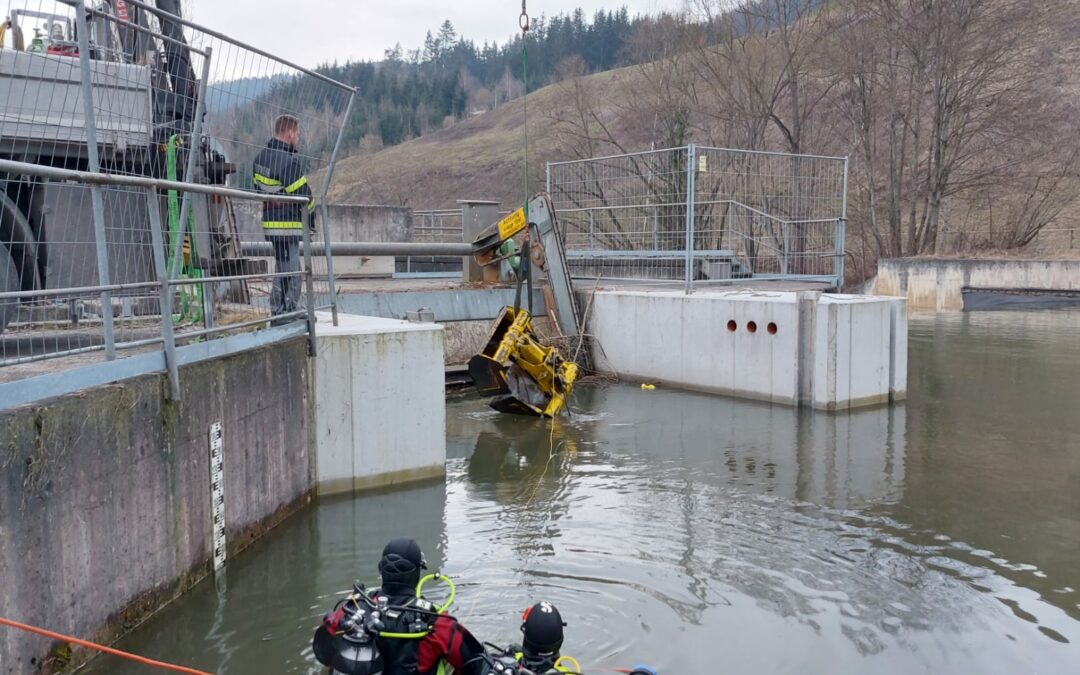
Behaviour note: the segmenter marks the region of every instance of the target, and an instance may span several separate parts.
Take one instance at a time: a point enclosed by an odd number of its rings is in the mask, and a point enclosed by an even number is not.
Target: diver
[[[550,673],[580,674],[584,672],[576,659],[561,654],[565,623],[556,607],[549,602],[538,602],[524,611],[520,628],[523,635],[522,646],[503,649],[488,644],[492,649],[473,658],[484,665],[478,672],[482,675],[542,675]],[[657,675],[656,671],[646,666],[637,665],[626,672],[632,675]]]
[[[412,538],[395,538],[384,547],[378,567],[381,578],[381,587],[366,590],[362,585],[354,585],[354,592],[324,617],[313,638],[313,650],[318,661],[329,668],[332,675],[427,675],[447,672],[447,665],[460,674],[475,672],[476,668],[466,668],[467,663],[476,663],[476,657],[483,653],[483,647],[464,626],[446,612],[453,600],[454,588],[449,579],[436,573],[420,578],[427,565],[420,547]],[[451,590],[450,599],[442,606],[437,606],[423,597],[421,592],[425,583],[434,580],[448,584]]]

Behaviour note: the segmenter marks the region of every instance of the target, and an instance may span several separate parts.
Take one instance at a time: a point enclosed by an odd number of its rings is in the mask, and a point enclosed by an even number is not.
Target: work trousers
[[[273,247],[275,263],[275,274],[296,273],[292,276],[286,276],[274,277],[270,301],[272,315],[278,315],[297,311],[303,308],[301,301],[301,291],[302,277],[299,273],[301,269],[300,254],[300,248],[301,236],[266,236]]]

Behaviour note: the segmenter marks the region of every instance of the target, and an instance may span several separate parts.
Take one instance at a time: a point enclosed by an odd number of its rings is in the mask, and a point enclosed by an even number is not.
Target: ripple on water
[[[958,528],[915,519],[895,502],[938,474],[937,456],[922,458],[927,466],[904,466],[903,407],[852,415],[803,416],[790,409],[661,391],[645,396],[632,388],[582,389],[573,420],[558,424],[502,418],[479,401],[459,400],[448,405],[450,459],[445,483],[354,499],[330,500],[288,522],[231,564],[224,593],[204,583],[121,645],[226,675],[256,672],[313,673],[309,630],[353,579],[373,580],[378,552],[386,539],[406,532],[423,543],[431,563],[459,581],[455,612],[482,639],[505,643],[519,640],[520,611],[539,598],[556,602],[568,623],[566,650],[587,664],[608,667],[648,661],[668,673],[715,673],[751,673],[1072,672],[1080,639],[1074,579],[1022,559],[1005,539],[968,537]],[[104,664],[91,672],[139,673]],[[966,504],[951,517],[969,518]]]

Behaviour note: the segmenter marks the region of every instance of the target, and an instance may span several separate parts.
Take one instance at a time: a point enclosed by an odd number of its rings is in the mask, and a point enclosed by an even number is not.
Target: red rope
[[[146,665],[176,672],[185,673],[189,675],[213,675],[206,672],[153,660],[98,644],[46,630],[0,617],[0,624],[53,639],[92,649],[108,654],[128,659]]]

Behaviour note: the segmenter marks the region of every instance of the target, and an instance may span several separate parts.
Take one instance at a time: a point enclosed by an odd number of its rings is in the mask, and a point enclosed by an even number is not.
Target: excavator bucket
[[[510,393],[505,377],[505,365],[494,359],[500,345],[513,323],[514,315],[512,308],[505,307],[495,321],[490,332],[484,348],[481,352],[470,359],[468,366],[469,375],[479,393],[485,396],[504,395]]]

